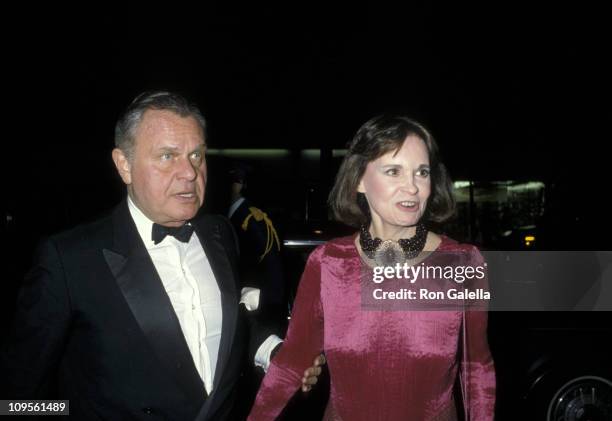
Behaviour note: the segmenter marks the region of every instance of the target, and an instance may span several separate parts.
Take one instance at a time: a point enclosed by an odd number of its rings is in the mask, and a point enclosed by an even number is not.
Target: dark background
[[[472,180],[539,180],[564,184],[562,211],[589,214],[602,219],[606,215],[611,82],[608,62],[609,38],[602,10],[577,5],[450,5],[419,3],[397,8],[371,5],[360,7],[214,6],[200,7],[149,7],[38,9],[7,13],[4,39],[5,101],[5,145],[10,146],[3,165],[7,209],[28,222],[28,230],[39,233],[69,226],[113,205],[124,193],[110,160],[115,120],[132,98],[145,89],[173,89],[188,95],[202,107],[209,121],[209,144],[214,148],[343,148],[363,121],[383,111],[403,111],[426,123],[437,138],[453,178]],[[47,211],[49,215],[30,219],[23,210]]]
[[[91,219],[113,207],[126,194],[110,158],[115,120],[134,96],[146,89],[174,89],[198,102],[209,122],[209,145],[214,148],[342,149],[363,122],[382,111],[403,111],[425,123],[436,136],[452,178],[472,181],[539,180],[551,188],[547,203],[548,231],[556,233],[553,247],[586,250],[609,249],[609,147],[612,118],[609,56],[610,36],[605,12],[586,4],[544,5],[512,3],[475,5],[418,2],[398,8],[376,4],[343,6],[240,5],[231,3],[194,7],[175,4],[72,7],[27,5],[18,10],[6,9],[2,31],[4,96],[2,188],[4,198],[2,234],[5,238],[4,312],[9,316],[14,293],[29,262],[34,246],[40,237]],[[258,197],[262,206],[278,207],[278,193],[287,194],[286,207],[301,207],[302,190],[308,187],[297,173],[283,174],[280,169],[262,190],[276,194]],[[322,200],[336,169],[323,163],[314,179]],[[209,187],[224,180],[224,161],[211,161]],[[215,210],[213,186],[210,207]]]
[[[325,151],[344,147],[361,123],[381,112],[402,111],[425,123],[437,139],[453,179],[478,182],[538,180],[546,183],[546,214],[551,248],[606,249],[608,245],[609,148],[612,117],[609,55],[610,33],[603,11],[588,5],[542,5],[517,3],[489,5],[418,2],[395,8],[374,3],[362,6],[311,6],[214,4],[197,7],[140,5],[72,7],[62,6],[7,8],[2,34],[5,103],[2,178],[4,196],[2,232],[18,238],[9,255],[9,271],[27,266],[33,246],[40,237],[94,218],[109,209],[126,194],[110,158],[115,120],[134,96],[146,89],[175,89],[199,103],[209,122],[208,144],[213,148],[282,148],[298,156],[301,149],[321,149],[324,153],[316,169],[297,168],[289,158],[283,167],[262,163],[264,178],[253,184],[256,203],[276,214],[290,214],[298,218],[311,188],[313,199],[323,205],[339,161],[326,158]],[[211,157],[207,204],[212,211],[225,211],[226,161]]]

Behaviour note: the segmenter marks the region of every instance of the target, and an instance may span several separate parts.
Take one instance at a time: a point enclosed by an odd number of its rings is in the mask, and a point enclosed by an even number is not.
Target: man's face
[[[205,143],[203,131],[194,117],[182,117],[170,111],[162,110],[147,110],[135,132],[135,144],[131,161],[124,156],[122,151],[115,149],[113,153],[113,159],[133,201],[148,218],[159,224],[167,226],[180,226],[195,216],[203,202],[207,175],[205,157]]]

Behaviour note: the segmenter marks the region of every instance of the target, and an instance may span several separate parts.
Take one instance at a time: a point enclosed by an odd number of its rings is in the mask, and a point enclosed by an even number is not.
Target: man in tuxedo
[[[234,233],[226,218],[210,215],[197,216],[203,202],[207,176],[205,156],[205,120],[198,109],[179,95],[166,92],[152,92],[137,97],[117,123],[112,157],[121,178],[127,187],[128,197],[107,217],[51,237],[39,247],[37,262],[26,278],[18,299],[14,328],[0,356],[2,382],[8,387],[2,399],[69,399],[71,418],[82,420],[162,419],[169,420],[231,420],[236,388],[244,353],[250,348],[251,355],[265,365],[280,341],[262,329],[253,329],[249,336],[245,304],[239,304],[238,255]],[[304,380],[305,389],[315,381],[319,370],[313,366],[308,373],[316,375]],[[257,307],[257,300],[250,299],[246,307]]]

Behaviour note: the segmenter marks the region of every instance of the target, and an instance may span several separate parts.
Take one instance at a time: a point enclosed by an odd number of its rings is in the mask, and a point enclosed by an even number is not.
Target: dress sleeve
[[[486,308],[481,307],[477,309],[467,309],[464,313],[464,320],[465,326],[462,337],[463,343],[463,355],[460,367],[461,383],[464,399],[464,405],[471,421],[494,420],[496,388],[496,382],[494,362],[489,348],[487,336],[488,313]],[[475,246],[471,252],[470,264],[474,267],[484,265],[484,259]],[[486,276],[474,286],[488,291],[488,281]]]
[[[301,380],[306,369],[311,366],[315,358],[323,350],[323,312],[320,298],[321,272],[321,257],[324,246],[320,246],[310,255],[299,285],[292,316],[284,343],[274,358],[258,392],[256,400],[248,419],[254,421],[276,419],[287,403],[301,385]]]

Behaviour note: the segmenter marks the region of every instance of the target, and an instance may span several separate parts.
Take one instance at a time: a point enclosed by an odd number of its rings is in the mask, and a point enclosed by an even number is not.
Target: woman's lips
[[[403,201],[396,203],[396,207],[400,209],[403,212],[416,212],[419,210],[420,206],[419,202],[413,201]]]

